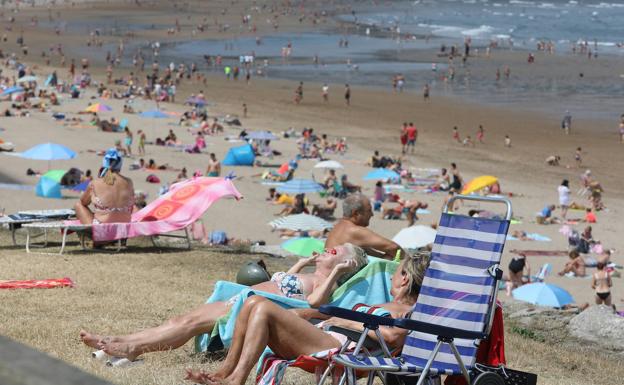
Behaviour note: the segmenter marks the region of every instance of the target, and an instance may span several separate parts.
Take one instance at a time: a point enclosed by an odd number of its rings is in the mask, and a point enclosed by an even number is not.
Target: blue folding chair
[[[469,384],[485,383],[496,373],[483,373],[471,382],[470,371],[474,369],[478,342],[488,337],[496,305],[498,281],[503,277],[499,265],[512,213],[510,200],[505,199],[464,196],[459,195],[450,199],[444,208],[431,254],[431,260],[425,276],[417,302],[409,319],[395,319],[372,316],[329,306],[320,307],[321,312],[362,322],[365,329],[355,349],[359,352],[368,332],[372,330],[380,337],[379,326],[393,326],[410,330],[399,358],[393,358],[387,354],[383,357],[373,357],[361,354],[341,354],[333,357],[333,363],[346,369],[340,385],[345,382],[356,385],[355,371],[369,371],[369,385],[377,374],[385,381],[388,372],[399,376],[419,376],[417,385],[423,385],[428,379],[441,375],[463,375]],[[476,218],[448,213],[456,199],[500,203],[507,205],[505,219]],[[380,341],[385,352],[389,351],[385,343]]]

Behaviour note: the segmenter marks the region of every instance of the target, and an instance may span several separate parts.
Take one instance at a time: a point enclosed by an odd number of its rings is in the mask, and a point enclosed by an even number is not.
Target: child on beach
[[[578,168],[582,167],[582,159],[581,155],[582,149],[581,147],[577,147],[574,157],[577,167]]]
[[[483,144],[484,133],[484,129],[482,125],[479,125],[479,128],[476,136],[479,143]]]
[[[124,131],[125,131],[125,135],[124,144],[125,145],[128,156],[131,156],[132,154],[131,146],[133,141],[133,135],[129,128],[127,126]]]
[[[457,126],[454,126],[453,128],[452,139],[458,143],[461,143],[460,137]]]
[[[505,135],[504,144],[505,147],[507,148],[511,148],[511,137],[510,139],[509,135]]]

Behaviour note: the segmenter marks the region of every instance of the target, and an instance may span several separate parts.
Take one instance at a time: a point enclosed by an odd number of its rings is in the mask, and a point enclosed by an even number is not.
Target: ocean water
[[[511,39],[515,46],[535,48],[536,42],[540,40],[551,41],[559,48],[568,50],[573,42],[588,41],[593,49],[595,43],[598,50],[607,53],[624,55],[624,2],[610,2],[579,0],[548,1],[506,0],[418,0],[385,2],[383,6],[372,6],[362,2],[355,2],[359,5],[355,14],[339,16],[342,20],[377,26],[384,28],[399,28],[401,33],[425,34],[441,38],[462,39],[470,36],[476,42],[499,40],[504,43]]]
[[[569,109],[575,117],[599,118],[616,121],[624,109],[624,2],[575,1],[473,0],[374,1],[352,1],[353,12],[336,17],[350,25],[348,29],[321,29],[314,31],[287,33],[280,32],[262,37],[261,44],[257,44],[255,37],[248,35],[228,40],[210,39],[161,43],[159,62],[165,64],[196,63],[203,72],[221,73],[222,69],[207,66],[203,56],[222,56],[224,64],[237,65],[239,55],[255,55],[256,69],[261,69],[263,77],[325,83],[363,85],[391,89],[392,77],[400,73],[405,79],[405,90],[420,93],[425,84],[430,84],[433,97],[440,95],[462,98],[473,102],[525,108],[549,113],[558,117]],[[551,41],[556,45],[556,55],[570,55],[572,43],[587,41],[590,49],[610,58],[611,62],[622,60],[621,72],[591,77],[581,78],[573,69],[566,74],[531,76],[519,74],[512,68],[512,79],[493,80],[496,67],[487,69],[487,64],[470,60],[466,68],[460,66],[459,60],[455,61],[456,77],[452,82],[443,81],[449,63],[446,58],[438,58],[434,72],[431,62],[418,61],[411,53],[453,44],[462,48],[463,40],[469,37],[482,54],[486,45],[495,39],[503,49],[535,51],[537,41]],[[111,33],[153,27],[149,22],[133,24],[121,18],[113,20],[94,17],[66,26],[70,30],[86,31],[95,26]],[[140,48],[145,55],[148,63],[153,59],[149,46],[152,42],[131,42],[126,45],[126,56],[121,65],[128,66],[134,53]],[[80,53],[103,56],[102,51],[79,46]],[[282,58],[282,49],[291,46],[289,59]],[[477,65],[486,67],[487,71],[478,71]],[[348,48],[339,44],[348,39]],[[114,53],[115,46],[104,47]]]

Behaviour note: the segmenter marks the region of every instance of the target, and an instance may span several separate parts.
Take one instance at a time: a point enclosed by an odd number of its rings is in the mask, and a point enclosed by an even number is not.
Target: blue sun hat
[[[117,172],[121,170],[123,160],[121,156],[118,151],[114,148],[109,148],[106,152],[103,159],[102,166],[102,170],[99,177],[104,177],[109,169]]]

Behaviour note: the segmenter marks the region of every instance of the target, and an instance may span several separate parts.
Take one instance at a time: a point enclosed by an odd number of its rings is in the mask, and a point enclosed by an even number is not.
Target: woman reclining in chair
[[[367,263],[364,250],[348,243],[312,257],[302,259],[287,271],[273,274],[271,280],[252,286],[252,289],[266,292],[286,297],[307,300],[311,307],[317,307],[326,303],[337,286],[337,282],[347,278]],[[132,361],[145,352],[164,351],[177,348],[183,345],[191,338],[202,333],[210,333],[219,318],[226,315],[239,296],[235,296],[226,302],[217,302],[205,304],[188,313],[171,319],[159,326],[124,336],[101,336],[83,331],[79,332],[82,342],[95,349],[101,349],[108,354],[117,357],[126,357]],[[317,268],[313,273],[300,273],[303,267],[313,265]]]
[[[294,313],[309,313],[311,309],[286,310],[258,295],[247,300],[238,316],[232,343],[225,360],[217,372],[213,373],[187,370],[186,379],[202,384],[245,384],[250,372],[267,346],[278,356],[286,360],[294,359],[301,355],[307,355],[328,350],[340,349],[346,338],[336,332],[325,332]],[[430,256],[424,252],[415,256],[404,259],[392,277],[391,293],[394,297],[392,302],[381,305],[393,318],[402,317],[411,310],[417,299]],[[408,330],[383,326],[379,329],[390,349],[402,346]],[[333,325],[354,330],[363,330],[362,323],[336,318],[331,318],[323,322],[319,326]],[[376,339],[375,333],[371,330],[369,337]],[[310,318],[318,316],[309,314]]]

